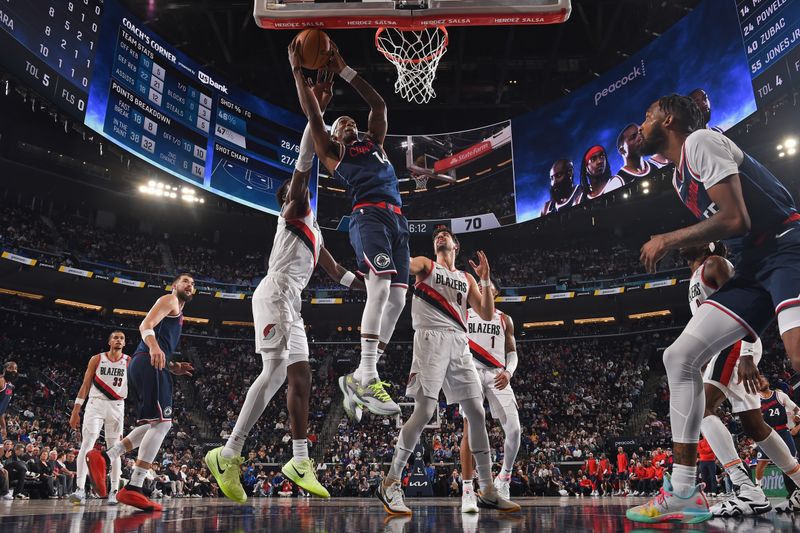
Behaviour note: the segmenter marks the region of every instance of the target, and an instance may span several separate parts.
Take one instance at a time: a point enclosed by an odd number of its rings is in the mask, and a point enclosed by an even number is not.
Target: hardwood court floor
[[[522,506],[522,512],[512,515],[483,510],[479,515],[462,515],[458,499],[409,499],[408,503],[415,513],[410,517],[388,518],[380,503],[374,499],[341,498],[330,500],[273,498],[269,499],[253,499],[244,506],[222,499],[183,499],[163,500],[164,512],[144,513],[125,506],[112,507],[99,501],[91,501],[84,507],[73,506],[65,500],[0,501],[0,532],[73,533],[84,531],[95,533],[247,532],[266,531],[277,533],[375,532],[394,533],[430,532],[452,533],[525,532],[529,531],[566,533],[590,531],[629,532],[688,530],[722,532],[754,532],[758,533],[800,531],[800,515],[778,515],[774,511],[758,517],[739,519],[715,519],[696,526],[634,524],[623,516],[627,507],[645,501],[641,498],[542,498],[517,500]]]

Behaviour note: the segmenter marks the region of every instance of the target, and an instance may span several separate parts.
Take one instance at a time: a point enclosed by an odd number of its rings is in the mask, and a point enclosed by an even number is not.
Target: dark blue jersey
[[[342,157],[334,172],[334,178],[345,186],[351,198],[352,206],[362,203],[385,202],[401,207],[402,203],[396,172],[381,146],[368,136],[363,139],[343,147]]]
[[[784,405],[779,400],[776,391],[772,391],[771,397],[765,398],[761,397],[761,409],[764,421],[771,427],[777,430],[787,428],[788,420],[786,409]]]
[[[0,415],[4,414],[7,410],[11,400],[13,396],[13,392],[14,388],[12,384],[6,382],[5,386],[0,390]]]
[[[720,133],[710,130],[699,130],[688,137],[682,149],[680,162],[676,167],[673,184],[683,203],[699,219],[709,218],[717,212],[717,207],[709,197],[707,190],[725,177],[739,173],[743,198],[751,221],[751,229],[749,234],[729,239],[724,242],[734,252],[756,245],[797,214],[797,210],[790,193],[774,175],[756,160],[742,151],[729,139]]]
[[[176,316],[168,315],[154,328],[155,335],[159,346],[167,358],[176,351],[179,341],[181,333],[183,321],[183,313]],[[149,353],[149,348],[142,339],[134,353]]]

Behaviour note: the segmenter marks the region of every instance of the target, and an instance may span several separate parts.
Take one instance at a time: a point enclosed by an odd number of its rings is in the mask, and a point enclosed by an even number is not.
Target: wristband
[[[492,283],[490,279],[485,279],[487,280],[481,279],[480,280],[480,286],[485,288],[487,287],[491,287]]]
[[[346,271],[345,273],[339,281],[340,284],[346,287],[351,287],[352,284],[356,277],[354,273],[350,271]]]
[[[74,401],[74,404],[79,405],[83,405],[85,401],[83,398],[77,397],[76,397]]]
[[[351,83],[353,79],[357,76],[357,72],[349,66],[345,66],[339,74],[340,77],[348,83]]]
[[[147,338],[148,336],[152,336],[155,337],[155,333],[153,329],[143,329],[145,330],[141,330],[142,338],[143,340]]]

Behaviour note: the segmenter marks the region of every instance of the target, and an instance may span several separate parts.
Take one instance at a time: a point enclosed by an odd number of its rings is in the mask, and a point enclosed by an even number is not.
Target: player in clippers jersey
[[[102,429],[104,429],[107,449],[120,441],[124,423],[124,403],[128,393],[127,367],[130,357],[122,352],[125,345],[125,334],[121,331],[113,331],[109,336],[108,341],[109,351],[94,355],[90,359],[82,383],[75,400],[69,422],[72,429],[79,429],[81,408],[88,396],[81,434],[81,446],[77,457],[76,490],[69,498],[72,503],[82,505],[86,502],[85,487],[87,474],[86,457],[87,452],[92,449]],[[108,503],[115,504],[121,476],[121,459],[118,458],[111,463],[111,491],[108,498]]]
[[[701,369],[713,356],[743,338],[753,343],[776,316],[785,347],[795,370],[800,368],[800,219],[790,194],[776,177],[724,135],[704,128],[702,113],[689,97],[674,94],[660,98],[648,108],[641,129],[643,155],[659,153],[676,164],[673,183],[681,200],[699,220],[697,224],[665,234],[655,235],[641,248],[641,260],[648,272],[654,272],[658,261],[670,250],[723,240],[734,254],[735,276],[700,306],[682,333],[663,354],[670,389],[671,421],[675,462],[670,482],[658,498],[628,511],[627,516],[634,521],[653,522],[680,519],[685,522],[699,522],[710,518],[711,514],[700,487],[695,485],[697,444],[703,415],[703,389]]]
[[[249,389],[233,430],[225,445],[211,450],[205,455],[205,461],[225,496],[242,504],[248,499],[240,478],[240,468],[243,462],[242,451],[248,435],[275,394],[288,379],[287,407],[292,435],[293,458],[282,467],[283,475],[312,494],[326,498],[330,495],[317,479],[313,463],[308,454],[307,432],[311,379],[308,344],[301,309],[301,293],[308,283],[317,265],[321,266],[335,281],[364,290],[363,283],[351,272],[338,265],[323,245],[322,235],[312,210],[308,183],[313,167],[313,144],[308,126],[302,137],[298,159],[291,180],[287,180],[276,193],[281,210],[269,258],[267,274],[255,290],[252,303],[255,332],[255,346],[262,359],[263,369]],[[307,82],[323,111],[332,96],[332,74],[319,70],[316,83]]]
[[[343,184],[352,200],[349,228],[350,240],[360,272],[364,273],[367,290],[367,299],[361,321],[361,353],[360,364],[354,373],[341,377],[339,381],[346,413],[352,418],[357,418],[357,406],[363,405],[374,414],[392,416],[401,411],[386,391],[377,371],[377,363],[392,335],[397,321],[405,305],[409,274],[408,222],[402,212],[402,205],[396,173],[383,148],[387,127],[387,114],[385,102],[371,86],[344,62],[335,45],[331,45],[331,57],[328,67],[351,85],[371,108],[366,132],[361,138],[355,120],[347,116],[340,117],[333,123],[330,133],[326,130],[319,107],[305,83],[299,63],[294,62],[295,44],[291,44],[290,53],[296,85],[302,106],[308,118],[316,152],[321,163],[328,169],[332,176]]]
[[[131,358],[128,368],[129,385],[137,398],[137,427],[120,441],[103,452],[95,449],[89,451],[86,456],[90,479],[97,493],[103,498],[106,494],[106,472],[108,464],[135,448],[140,448],[129,483],[117,493],[117,501],[147,511],[161,510],[161,505],[148,499],[142,490],[144,480],[171,426],[173,377],[169,374],[190,376],[194,370],[190,363],[171,361],[171,357],[177,349],[183,324],[183,308],[192,298],[194,290],[194,280],[190,274],[182,273],[174,278],[171,293],[160,297],[146,315],[139,327],[142,339]]]
[[[764,422],[778,434],[786,446],[790,455],[795,459],[797,454],[796,446],[791,431],[799,419],[800,409],[784,391],[771,389],[769,380],[762,375],[758,382],[758,393],[760,401],[760,409]],[[787,500],[775,507],[777,511],[795,512],[800,511],[800,493],[797,475],[791,475],[784,470],[784,480],[787,491],[790,495]],[[777,461],[758,442],[757,453],[757,463],[755,473],[756,482],[760,487],[767,465],[771,461],[780,467]],[[796,467],[799,471],[800,467]]]
[[[736,495],[711,507],[710,511],[715,516],[724,517],[761,514],[769,511],[772,507],[764,492],[750,479],[749,471],[742,463],[729,430],[715,414],[726,397],[731,404],[733,413],[739,416],[745,434],[758,443],[763,442],[788,477],[794,476],[800,482],[800,467],[787,446],[774,433],[762,416],[757,390],[759,375],[757,367],[762,354],[762,344],[760,339],[753,343],[739,341],[729,348],[714,356],[707,365],[704,374],[705,413],[701,426],[701,431],[733,482],[740,489]],[[693,273],[689,289],[689,303],[693,314],[697,312],[698,307],[727,282],[734,272],[733,266],[725,257],[725,248],[721,242],[680,250]],[[792,497],[781,506],[792,507]]]
[[[499,494],[506,499],[510,499],[510,479],[521,443],[521,428],[516,400],[510,381],[517,366],[516,343],[514,337],[514,326],[511,317],[496,309],[491,321],[483,320],[474,309],[468,309],[468,350],[472,356],[479,375],[483,393],[489,404],[492,416],[501,422],[505,437],[502,469],[493,482]],[[477,508],[472,486],[473,478],[473,468],[469,440],[468,423],[465,419],[461,450],[462,475],[464,486],[462,497],[462,512],[476,512]],[[493,283],[491,287],[480,291],[489,290],[495,299],[498,291]]]
[[[376,494],[389,514],[411,514],[411,510],[405,505],[401,479],[402,472],[427,423],[437,408],[439,392],[443,390],[448,403],[460,403],[462,413],[472,421],[469,427],[473,454],[476,461],[481,489],[478,499],[479,505],[504,511],[517,511],[521,507],[499,495],[492,482],[490,451],[480,382],[471,356],[467,350],[467,305],[471,305],[482,318],[489,320],[494,316],[494,299],[490,291],[479,292],[477,281],[470,275],[454,267],[459,244],[454,235],[445,228],[439,228],[432,234],[436,260],[425,257],[416,257],[411,260],[411,271],[416,277],[411,313],[414,333],[413,355],[406,395],[415,398],[414,411],[401,429],[388,475],[379,486]],[[483,252],[478,252],[478,263],[470,262],[485,288],[490,286],[488,262]]]

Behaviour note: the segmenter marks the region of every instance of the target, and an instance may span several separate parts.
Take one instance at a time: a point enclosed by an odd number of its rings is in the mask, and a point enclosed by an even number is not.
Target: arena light
[[[797,139],[795,138],[787,138],[784,142],[785,147],[788,149],[796,148],[798,143]]]
[[[650,186],[650,182],[647,180],[646,180],[641,183],[641,184],[643,188],[649,188]]]
[[[615,322],[615,317],[594,317],[590,318],[575,319],[573,320],[574,324],[578,325],[595,324],[606,323],[610,323]]]
[[[510,158],[506,160],[497,164],[498,167],[501,167],[511,163],[513,160],[514,159]]]
[[[460,183],[466,181],[470,179],[470,176],[467,176],[456,180],[456,183]]]
[[[492,168],[491,167],[480,171],[478,171],[476,172],[476,176],[480,176],[489,172],[491,172]]]
[[[649,194],[650,190],[649,192],[649,189],[643,189],[643,194]]]
[[[59,298],[54,301],[55,304],[78,308],[86,310],[96,311],[97,312],[102,311],[102,306],[76,301],[64,299]]]
[[[623,193],[623,197],[624,199],[628,199],[629,197],[629,193],[625,192],[627,193]]]
[[[549,327],[555,327],[564,325],[564,320],[554,320],[552,321],[530,322],[523,323],[523,328],[528,329],[532,328]]]
[[[118,315],[126,316],[145,317],[147,313],[143,311],[141,311],[119,308],[114,308],[112,312]]]
[[[790,148],[788,149],[787,150],[787,154],[790,155],[795,155],[796,153],[796,148]]]
[[[183,320],[186,322],[194,324],[207,324],[209,323],[209,319],[205,318],[196,317],[184,316]]]
[[[254,323],[252,322],[242,321],[238,321],[224,320],[223,322],[222,320],[222,325],[229,326],[254,327]]]
[[[653,318],[662,317],[671,315],[671,310],[661,310],[657,311],[638,313],[628,315],[628,318],[633,320]]]
[[[45,296],[38,294],[25,292],[2,288],[0,288],[0,294],[5,294],[13,296],[16,296],[28,299],[35,300],[42,300]]]

